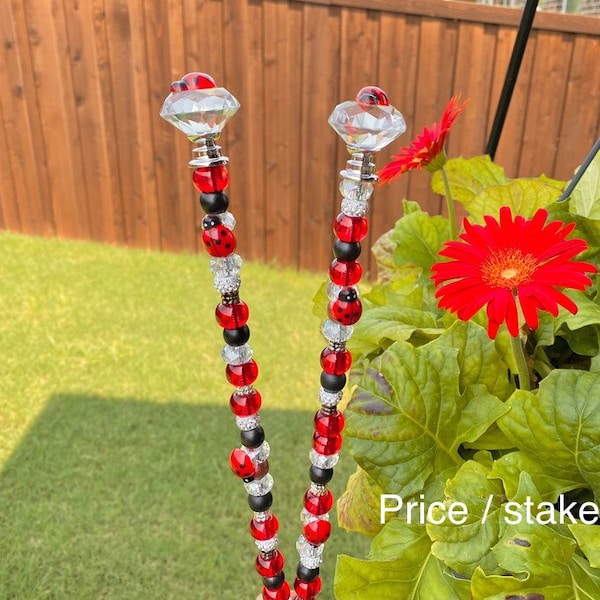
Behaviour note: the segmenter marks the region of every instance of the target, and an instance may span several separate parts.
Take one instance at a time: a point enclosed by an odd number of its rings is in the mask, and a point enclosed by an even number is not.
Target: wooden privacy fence
[[[407,120],[408,132],[377,159],[379,167],[424,126],[438,119],[449,97],[458,91],[470,100],[468,110],[461,115],[449,142],[450,156],[482,154],[519,23],[520,11],[437,0],[5,0],[0,3],[0,227],[26,233],[91,239],[140,247],[197,251],[201,216],[187,164],[192,148],[183,135],[157,116],[171,82],[192,69],[209,72],[239,99],[243,107],[227,126],[222,145],[231,162],[230,206],[238,219],[238,241],[244,257],[323,271],[330,260],[331,222],[339,205],[338,176],[347,156],[340,140],[327,124],[327,117],[338,102],[352,98],[364,84],[381,85]],[[545,174],[568,180],[600,132],[600,18],[538,13],[496,158],[511,176]],[[438,213],[441,201],[428,190],[429,175],[419,171],[390,186],[379,188],[373,198],[371,242],[394,224],[405,196]]]

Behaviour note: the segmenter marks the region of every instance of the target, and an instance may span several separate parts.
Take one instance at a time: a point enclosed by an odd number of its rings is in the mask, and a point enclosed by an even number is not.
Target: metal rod
[[[600,137],[599,137],[570,182],[558,200],[559,201],[563,201],[569,198],[575,188],[583,176],[585,172],[598,152],[600,151]]]
[[[498,144],[510,103],[525,50],[538,4],[538,0],[527,0],[523,12],[517,35],[508,67],[492,128],[486,149],[486,153],[494,160]]]

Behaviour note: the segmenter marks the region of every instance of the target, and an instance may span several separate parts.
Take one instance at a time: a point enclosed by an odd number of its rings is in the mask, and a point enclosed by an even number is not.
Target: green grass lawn
[[[254,600],[262,584],[252,565],[257,551],[247,529],[251,513],[242,484],[228,469],[228,454],[241,442],[227,401],[233,388],[225,382],[221,332],[213,316],[218,299],[205,257],[151,253],[86,243],[42,239],[0,233],[0,599],[139,599]],[[270,463],[275,482],[273,508],[281,521],[280,547],[286,557],[288,581],[292,579],[297,562],[295,541],[301,530],[299,515],[307,479],[313,413],[318,407],[319,354],[324,344],[310,301],[325,277],[249,263],[243,266],[241,296],[250,306],[251,345],[261,370],[256,386],[263,395],[262,421],[272,448]],[[325,550],[323,600],[331,600],[335,557],[337,553],[364,554],[366,540],[336,529]],[[344,452],[331,488],[338,498],[354,465]]]

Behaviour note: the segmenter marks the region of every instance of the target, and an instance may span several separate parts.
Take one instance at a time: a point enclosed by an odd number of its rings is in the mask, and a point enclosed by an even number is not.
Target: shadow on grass
[[[255,548],[246,528],[251,514],[241,482],[228,470],[228,452],[240,442],[228,407],[61,395],[52,397],[0,472],[0,599],[139,599],[254,600],[260,589],[260,580],[253,567]],[[263,410],[262,417],[272,450],[271,469],[276,481],[274,510],[281,522],[281,549],[288,558],[287,575],[292,580],[297,558],[293,542],[300,532],[299,513],[306,482],[312,418],[309,412]],[[323,600],[331,600],[335,554],[343,552],[362,556],[366,548],[365,540],[337,530],[326,550]],[[333,491],[338,497],[353,466],[348,456],[336,471]]]

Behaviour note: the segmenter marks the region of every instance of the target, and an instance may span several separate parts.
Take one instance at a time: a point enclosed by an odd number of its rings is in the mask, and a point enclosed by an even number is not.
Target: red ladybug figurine
[[[360,318],[362,314],[362,305],[358,297],[356,289],[349,287],[341,290],[336,301],[330,303],[328,309],[329,317],[334,321],[343,325],[347,326],[355,324]]]
[[[202,238],[203,243],[208,253],[214,257],[226,257],[232,254],[235,250],[237,246],[237,242],[234,233],[224,225],[219,217],[214,215],[208,215],[203,219],[202,226],[203,227]]]

